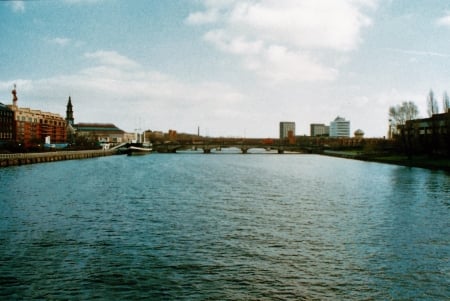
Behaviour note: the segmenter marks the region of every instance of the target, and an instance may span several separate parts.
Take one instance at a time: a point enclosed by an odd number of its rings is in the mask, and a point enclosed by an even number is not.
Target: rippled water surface
[[[309,155],[241,154],[153,154],[145,157],[114,156],[86,160],[57,162],[0,169],[0,299],[87,300],[139,299],[152,300],[450,300],[450,174],[442,172]]]

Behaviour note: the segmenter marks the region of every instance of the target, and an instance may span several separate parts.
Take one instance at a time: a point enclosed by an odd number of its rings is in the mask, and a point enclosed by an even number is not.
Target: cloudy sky
[[[75,122],[110,122],[127,131],[142,129],[196,133],[198,125],[202,135],[244,137],[277,137],[279,121],[295,121],[297,135],[309,134],[309,123],[328,123],[339,115],[351,121],[351,131],[361,128],[370,137],[386,136],[388,107],[408,100],[417,103],[422,117],[426,117],[426,96],[433,89],[440,105],[443,92],[450,90],[450,2],[446,0],[151,0],[62,0],[58,1],[0,1],[0,102],[10,103],[13,84],[17,84],[19,106],[58,113],[64,116],[69,94],[74,107]]]

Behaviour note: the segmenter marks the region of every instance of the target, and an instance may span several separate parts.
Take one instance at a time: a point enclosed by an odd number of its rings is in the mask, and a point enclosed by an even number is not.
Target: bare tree
[[[446,153],[449,158],[450,156],[450,102],[449,97],[446,92],[444,92],[443,99],[443,113],[447,113],[444,118],[444,128],[442,136],[443,136],[443,144],[446,148]]]
[[[406,122],[411,120],[416,119],[419,113],[418,108],[414,102],[409,101],[405,101],[400,105],[390,107],[389,112],[389,117],[392,124],[395,136],[400,139],[403,147],[403,150],[407,153],[408,157],[411,157],[413,149],[412,144],[412,128],[407,128],[411,123]]]
[[[434,97],[434,93],[430,88],[430,91],[427,98],[428,113],[429,117],[432,117],[433,114],[438,114],[439,112],[438,104],[436,98]]]
[[[443,113],[447,113],[450,108],[450,100],[448,95],[446,91],[444,91],[443,98]]]
[[[389,112],[389,116],[392,121],[394,126],[399,127],[406,125],[406,121],[416,119],[419,113],[417,105],[413,102],[409,101],[405,101],[400,105],[390,107]]]

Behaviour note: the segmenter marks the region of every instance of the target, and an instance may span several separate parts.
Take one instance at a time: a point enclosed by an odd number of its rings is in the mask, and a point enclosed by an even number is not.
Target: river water
[[[443,172],[311,155],[178,153],[174,154],[154,154],[142,157],[115,156],[12,167],[0,169],[0,299],[83,300],[428,300],[450,300],[450,174]]]

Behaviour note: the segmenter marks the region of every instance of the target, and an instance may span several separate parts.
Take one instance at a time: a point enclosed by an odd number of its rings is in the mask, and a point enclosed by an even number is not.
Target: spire
[[[13,96],[13,106],[17,106],[18,96],[17,98],[16,84],[14,84],[14,87],[12,91],[11,92]]]
[[[69,95],[68,104],[67,102],[66,117],[66,122],[71,125],[75,124],[74,123],[73,111],[73,107],[71,102],[71,98]]]

